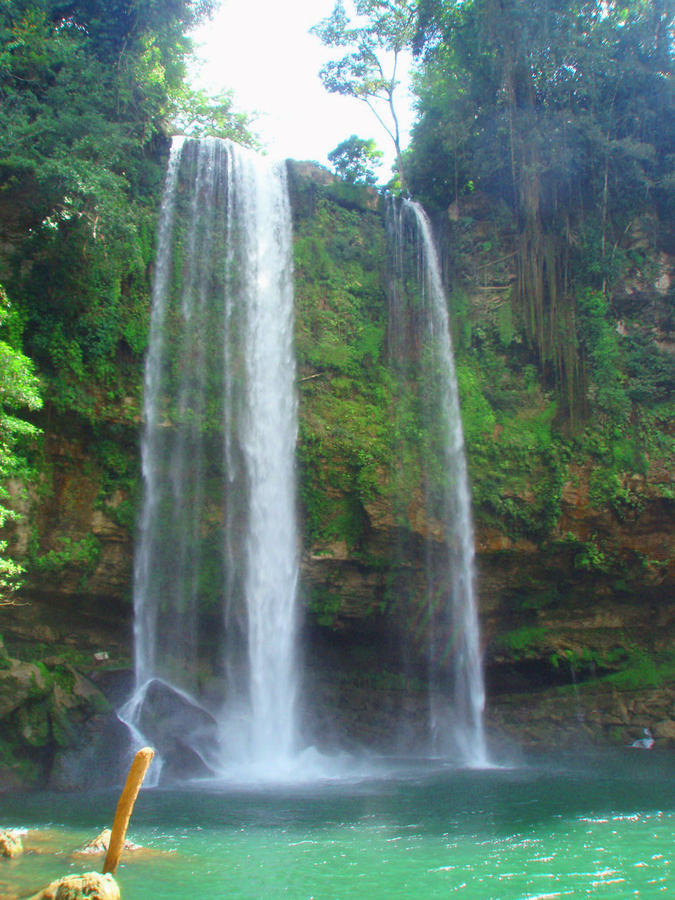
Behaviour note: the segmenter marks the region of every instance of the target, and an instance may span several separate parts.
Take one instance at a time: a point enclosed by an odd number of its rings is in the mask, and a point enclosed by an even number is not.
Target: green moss
[[[15,738],[3,737],[0,741],[0,768],[11,772],[20,784],[25,787],[36,786],[42,781],[44,770],[42,760],[26,750],[26,746]]]
[[[675,683],[675,652],[665,656],[650,653],[643,648],[633,646],[630,650],[628,660],[621,670],[604,677],[606,682],[625,689],[639,689],[661,687],[665,685]]]
[[[390,382],[383,362],[386,307],[381,275],[384,256],[384,234],[378,214],[363,209],[347,208],[325,191],[316,196],[312,216],[298,222],[295,245],[296,299],[296,347],[300,370],[300,423],[298,453],[304,529],[307,542],[345,540],[350,547],[358,550],[367,526],[366,505],[384,492],[390,453]]]
[[[42,555],[35,555],[31,561],[31,566],[41,573],[58,574],[68,569],[73,568],[82,572],[81,579],[81,586],[85,586],[89,576],[95,569],[99,559],[101,550],[100,541],[93,534],[76,541],[67,536],[60,536],[61,550],[51,550]]]
[[[309,601],[309,610],[316,618],[317,623],[321,626],[326,627],[332,627],[335,623],[338,614],[342,605],[342,599],[339,593],[323,587],[315,587],[311,593]]]
[[[55,744],[60,747],[68,747],[74,745],[77,740],[77,729],[63,710],[56,707],[50,711],[50,722],[52,738]]]
[[[51,742],[51,732],[49,711],[50,705],[48,701],[34,702],[23,704],[17,713],[18,719],[18,727],[22,740],[26,745],[37,748],[44,747]]]
[[[526,658],[530,656],[533,650],[539,649],[546,641],[548,633],[548,629],[537,626],[523,626],[499,635],[498,640],[498,644],[509,652],[515,659]]]

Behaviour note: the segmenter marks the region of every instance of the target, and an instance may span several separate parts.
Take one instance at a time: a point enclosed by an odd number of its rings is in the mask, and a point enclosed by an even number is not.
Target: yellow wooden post
[[[103,873],[115,873],[123,847],[127,829],[134,804],[148,768],[154,756],[154,749],[147,747],[138,751],[130,767],[126,781],[116,809],[109,845],[103,867]]]

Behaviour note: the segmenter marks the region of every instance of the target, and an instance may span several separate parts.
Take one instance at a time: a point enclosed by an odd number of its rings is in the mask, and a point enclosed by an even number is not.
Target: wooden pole
[[[114,874],[118,865],[123,847],[127,829],[134,804],[148,768],[154,756],[154,750],[148,746],[138,751],[130,767],[126,781],[116,809],[109,845],[103,867],[103,874],[109,873]]]

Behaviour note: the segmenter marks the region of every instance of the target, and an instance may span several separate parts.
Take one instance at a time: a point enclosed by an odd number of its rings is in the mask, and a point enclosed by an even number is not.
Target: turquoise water
[[[667,896],[675,890],[673,835],[675,828],[675,757],[667,753],[628,751],[608,755],[532,761],[511,768],[460,771],[423,763],[384,764],[369,777],[291,786],[235,788],[210,784],[179,790],[158,789],[142,791],[134,812],[128,837],[149,849],[125,856],[117,874],[124,900],[172,900],[206,896],[216,898],[297,898],[321,900],[392,898],[549,898],[588,896],[610,898]],[[0,823],[6,827],[40,828],[40,835],[28,834],[26,844],[41,850],[0,866],[0,897],[18,897],[67,872],[100,869],[100,858],[90,858],[84,865],[69,854],[111,822],[118,794],[104,793],[87,796],[43,794],[0,797]]]

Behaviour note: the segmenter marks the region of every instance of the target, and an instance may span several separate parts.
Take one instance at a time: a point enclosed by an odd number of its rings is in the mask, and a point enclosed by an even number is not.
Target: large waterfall
[[[487,758],[483,725],[484,691],[479,629],[474,587],[474,543],[470,492],[447,306],[440,265],[429,220],[420,205],[412,201],[390,202],[388,209],[388,227],[392,260],[389,337],[391,366],[403,383],[403,394],[413,398],[421,428],[414,432],[423,488],[424,521],[438,523],[437,535],[428,534],[424,554],[426,562],[424,607],[416,618],[422,623],[428,667],[429,701],[429,751],[434,754],[454,756],[469,764],[482,765]],[[398,434],[405,433],[405,422],[395,428]]]
[[[281,774],[296,750],[296,595],[298,574],[294,459],[297,425],[293,344],[293,283],[290,216],[284,164],[274,164],[225,140],[173,140],[160,218],[145,387],[142,457],[144,496],[134,571],[135,635],[135,694],[120,714],[140,739],[153,741],[170,775],[219,774],[234,766],[246,766],[262,777]]]

